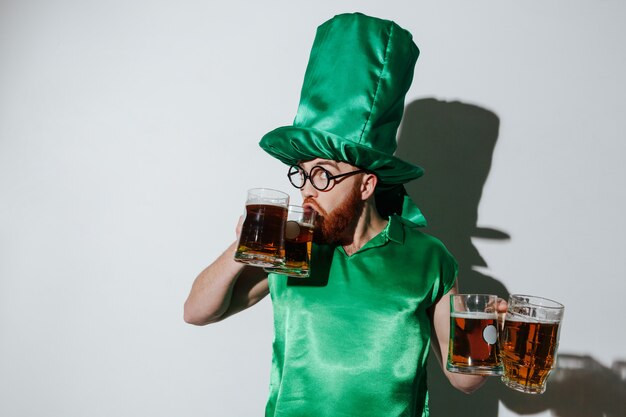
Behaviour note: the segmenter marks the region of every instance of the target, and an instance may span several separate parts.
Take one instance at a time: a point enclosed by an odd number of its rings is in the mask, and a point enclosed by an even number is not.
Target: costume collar
[[[356,254],[365,250],[383,246],[390,241],[401,244],[404,242],[404,228],[402,219],[396,215],[391,215],[384,229],[370,240],[354,254]],[[345,252],[341,246],[342,253]]]
[[[403,244],[404,240],[404,233],[403,223],[397,215],[390,215],[388,223],[383,232],[387,239],[397,243]]]

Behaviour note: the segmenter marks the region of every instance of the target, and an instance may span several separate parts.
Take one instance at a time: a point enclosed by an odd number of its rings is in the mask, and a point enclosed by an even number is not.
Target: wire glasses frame
[[[292,185],[296,188],[301,189],[305,186],[307,179],[310,181],[312,186],[319,191],[324,191],[328,189],[332,182],[336,179],[351,176],[360,173],[368,172],[366,170],[362,169],[357,170],[346,173],[336,175],[332,175],[328,170],[320,166],[314,166],[307,175],[306,171],[303,168],[297,165],[291,165],[287,175]]]

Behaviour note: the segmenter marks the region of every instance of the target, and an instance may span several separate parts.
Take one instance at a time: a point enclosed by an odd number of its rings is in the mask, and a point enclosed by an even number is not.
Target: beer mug
[[[285,260],[282,266],[271,268],[265,268],[266,271],[281,274],[298,277],[308,277],[310,272],[310,262],[313,236],[316,212],[310,209],[299,206],[290,205],[288,211],[284,240],[285,240]]]
[[[448,356],[446,367],[449,371],[453,372],[483,375],[502,375],[502,366],[499,359],[498,332],[498,320],[497,309],[498,299],[497,295],[473,294],[455,294],[450,296],[450,332]]]
[[[289,195],[280,191],[262,188],[250,189],[247,194],[245,218],[243,223],[235,257],[236,261],[256,266],[265,267],[281,265],[285,259],[285,249],[284,238],[289,199]]]
[[[501,356],[504,372],[502,379],[505,385],[518,391],[527,393],[540,394],[546,390],[546,379],[555,366],[559,335],[559,330],[564,311],[564,306],[557,302],[540,297],[525,295],[511,295],[508,302],[508,306],[500,342]]]

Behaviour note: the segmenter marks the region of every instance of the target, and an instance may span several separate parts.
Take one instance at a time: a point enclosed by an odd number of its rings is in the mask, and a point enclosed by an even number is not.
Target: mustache
[[[319,205],[314,199],[310,197],[306,197],[303,201],[303,206],[307,205],[313,208],[318,214],[319,217],[319,215],[324,216],[328,214]]]

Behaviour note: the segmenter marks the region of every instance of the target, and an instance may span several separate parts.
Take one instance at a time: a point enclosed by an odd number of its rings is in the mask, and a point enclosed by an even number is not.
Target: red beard
[[[333,244],[346,245],[352,243],[355,228],[364,206],[365,201],[361,199],[360,192],[360,184],[356,184],[342,204],[329,213],[322,209],[315,200],[309,197],[305,198],[303,204],[310,204],[318,213],[316,222],[316,226],[313,240],[317,243],[324,244]]]

